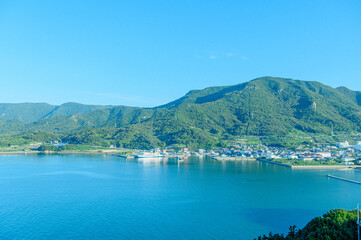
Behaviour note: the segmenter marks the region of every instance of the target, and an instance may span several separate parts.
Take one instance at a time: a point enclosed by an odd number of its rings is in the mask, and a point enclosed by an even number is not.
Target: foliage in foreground
[[[282,234],[275,234],[269,233],[269,235],[259,236],[256,240],[357,240],[357,211],[352,209],[352,211],[340,209],[336,209],[328,212],[321,217],[317,217],[311,220],[303,229],[297,230],[295,226],[291,226],[289,233],[285,236]]]

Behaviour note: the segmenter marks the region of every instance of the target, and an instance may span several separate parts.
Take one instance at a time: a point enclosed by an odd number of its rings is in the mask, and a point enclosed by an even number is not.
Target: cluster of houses
[[[306,149],[301,146],[295,150],[291,150],[283,148],[275,147],[271,147],[263,145],[240,145],[233,148],[216,150],[211,151],[211,155],[222,156],[228,156],[250,158],[282,159],[291,159],[307,161],[329,161],[334,160],[339,161],[346,165],[354,164],[355,161],[361,162],[361,141],[356,145],[350,145],[347,141],[345,142],[338,143],[334,146],[322,146]]]

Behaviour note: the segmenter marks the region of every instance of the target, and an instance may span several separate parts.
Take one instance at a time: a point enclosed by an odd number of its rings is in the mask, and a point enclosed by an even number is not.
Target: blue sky
[[[0,0],[0,102],[45,102],[56,104],[72,101],[89,104],[105,104],[143,106],[150,107],[166,103],[182,96],[190,90],[212,86],[238,84],[262,76],[275,76],[318,81],[334,87],[343,85],[355,90],[361,90],[361,0],[308,0],[292,1],[286,0],[242,1],[182,0],[94,1],[89,0],[53,1],[23,0]]]

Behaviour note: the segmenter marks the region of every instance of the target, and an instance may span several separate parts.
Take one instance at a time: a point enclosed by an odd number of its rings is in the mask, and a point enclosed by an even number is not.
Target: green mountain
[[[23,122],[28,123],[34,122],[44,118],[49,118],[57,116],[66,116],[71,115],[76,113],[80,114],[83,113],[87,113],[99,109],[109,108],[112,106],[91,105],[87,105],[76,103],[65,103],[59,106],[50,105],[46,103],[0,103],[0,119],[11,120],[18,120]]]
[[[17,120],[25,122],[33,122],[39,120],[50,112],[55,108],[55,106],[47,104],[48,103],[1,103],[0,106],[0,117],[1,119],[12,120],[16,119]]]
[[[273,143],[299,135],[306,136],[312,134],[331,135],[332,129],[336,133],[344,132],[348,133],[361,131],[361,119],[360,92],[356,92],[343,87],[335,89],[317,82],[313,82],[271,77],[261,77],[248,82],[231,86],[210,87],[202,90],[192,90],[183,97],[167,104],[153,108],[140,108],[123,106],[98,108],[92,111],[88,108],[83,111],[83,106],[74,111],[59,108],[53,113],[45,115],[40,120],[25,124],[23,131],[42,131],[58,134],[65,141],[72,143],[80,143],[104,145],[112,144],[132,148],[147,148],[163,146],[174,144],[184,144],[192,148],[210,148],[216,146],[223,146],[225,142],[248,136],[255,136]]]
[[[74,114],[82,114],[92,112],[92,111],[100,109],[111,108],[112,106],[92,105],[86,105],[77,103],[69,102],[70,103],[65,103],[59,106],[57,106],[50,112],[43,117],[41,118],[49,118],[59,116],[68,116]]]
[[[341,87],[337,88],[338,91],[342,93],[348,97],[355,103],[360,106],[361,106],[361,92],[359,91],[353,91],[345,87]]]

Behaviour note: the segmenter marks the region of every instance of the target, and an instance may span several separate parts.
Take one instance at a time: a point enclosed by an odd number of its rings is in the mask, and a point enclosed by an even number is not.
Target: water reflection
[[[114,176],[107,174],[102,174],[94,172],[86,171],[58,171],[54,172],[50,172],[39,174],[40,175],[48,176],[55,175],[76,175],[88,177],[93,178],[106,179],[115,178]]]
[[[136,163],[144,165],[194,165],[215,164],[227,164],[215,160],[208,156],[200,158],[198,157],[190,157],[181,159],[179,158],[123,158],[121,157],[117,159],[119,159],[126,162],[132,163]]]

